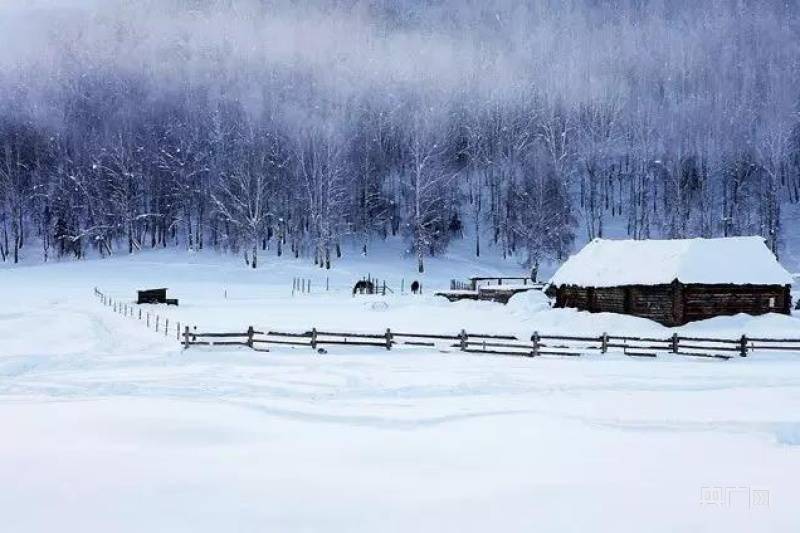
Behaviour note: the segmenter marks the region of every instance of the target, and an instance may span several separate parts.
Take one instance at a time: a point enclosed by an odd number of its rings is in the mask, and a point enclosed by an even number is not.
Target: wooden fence
[[[132,302],[118,300],[108,296],[95,287],[94,292],[95,297],[105,306],[112,311],[125,317],[137,320],[149,329],[166,337],[170,337],[173,331],[177,340],[181,340],[182,329],[182,325],[180,321],[172,320],[167,316],[160,313],[153,312]]]
[[[135,304],[114,299],[95,288],[94,293],[98,300],[111,311],[138,321],[148,328],[166,337],[174,336],[186,348],[193,346],[243,346],[259,351],[268,351],[268,346],[300,346],[317,350],[324,346],[338,345],[371,347],[392,350],[395,346],[427,347],[471,353],[533,357],[548,355],[574,357],[595,353],[619,352],[630,357],[655,357],[660,354],[668,354],[726,360],[736,356],[745,357],[757,351],[771,352],[782,351],[800,353],[800,338],[771,338],[742,336],[734,339],[673,335],[667,338],[611,335],[585,336],[551,335],[534,332],[529,339],[521,339],[517,336],[468,333],[463,329],[457,334],[410,333],[388,329],[380,333],[338,332],[316,329],[300,332],[292,332],[268,330],[260,331],[251,326],[244,332],[205,332]]]
[[[268,345],[283,345],[309,347],[316,350],[323,346],[333,345],[374,347],[389,350],[401,345],[454,349],[468,353],[534,357],[547,355],[574,357],[592,353],[620,352],[630,357],[655,357],[660,354],[665,354],[726,360],[735,356],[746,357],[754,351],[765,350],[800,351],[800,339],[775,339],[742,337],[731,339],[673,335],[666,338],[608,335],[590,336],[547,335],[536,332],[528,339],[521,339],[512,335],[493,335],[462,332],[452,335],[399,332],[388,329],[381,333],[332,332],[313,328],[306,332],[260,331],[250,326],[246,332],[221,333],[199,332],[186,327],[182,339],[185,349],[195,345],[216,346],[242,346],[264,351]]]

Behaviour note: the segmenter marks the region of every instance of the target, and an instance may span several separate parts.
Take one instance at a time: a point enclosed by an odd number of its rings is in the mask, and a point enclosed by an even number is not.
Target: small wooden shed
[[[733,237],[714,239],[651,240],[612,240],[596,239],[588,244],[577,254],[569,258],[550,280],[547,294],[555,298],[555,307],[567,307],[594,312],[612,312],[644,317],[668,326],[674,326],[722,315],[779,313],[790,314],[792,277],[778,262],[761,237]]]

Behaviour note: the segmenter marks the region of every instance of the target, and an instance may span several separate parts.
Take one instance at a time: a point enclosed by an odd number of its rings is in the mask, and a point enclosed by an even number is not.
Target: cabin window
[[[775,297],[770,297],[769,300],[769,306],[770,308],[774,308],[775,306]]]

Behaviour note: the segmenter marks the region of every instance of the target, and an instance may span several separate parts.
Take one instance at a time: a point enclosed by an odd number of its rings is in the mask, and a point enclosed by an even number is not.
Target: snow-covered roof
[[[589,287],[606,287],[630,285],[651,285],[668,284],[676,279],[685,284],[785,285],[793,282],[791,275],[779,264],[775,256],[767,247],[763,238],[755,236],[708,239],[648,240],[616,240],[594,239],[578,253],[570,257],[551,279],[550,283],[557,286],[570,285]]]

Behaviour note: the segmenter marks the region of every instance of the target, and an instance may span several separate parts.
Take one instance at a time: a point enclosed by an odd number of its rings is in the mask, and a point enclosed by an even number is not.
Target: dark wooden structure
[[[173,299],[167,298],[167,288],[160,288],[158,289],[150,289],[137,291],[137,304],[157,304],[178,305],[178,299]]]
[[[568,285],[548,288],[547,294],[555,298],[555,307],[569,307],[592,312],[608,312],[626,314],[647,318],[668,326],[676,326],[717,316],[745,313],[753,315],[772,313],[790,314],[791,304],[790,285],[782,285],[684,284],[676,280],[672,284],[652,285],[632,285],[616,287],[582,287]]]
[[[546,292],[555,299],[554,307],[569,307],[592,312],[609,312],[633,315],[653,320],[668,326],[679,326],[692,321],[742,313],[753,315],[772,313],[790,314],[792,277],[779,263],[761,237],[731,237],[733,238],[623,241],[595,239],[565,263],[554,275]]]

